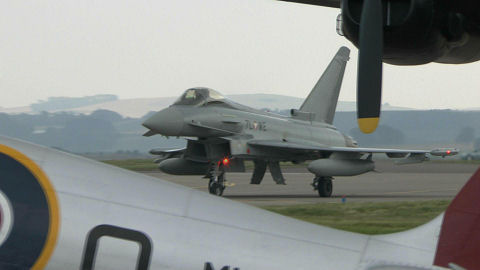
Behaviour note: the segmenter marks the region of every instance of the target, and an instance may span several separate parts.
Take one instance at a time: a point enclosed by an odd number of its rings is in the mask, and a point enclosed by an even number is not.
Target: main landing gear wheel
[[[331,197],[333,189],[332,178],[333,177],[318,177],[318,176],[314,178],[313,183],[314,190],[317,190],[320,197]]]
[[[218,196],[222,196],[225,188],[225,169],[222,163],[221,162],[219,163],[215,163],[210,167],[208,175],[209,175],[209,182],[208,187],[209,193]]]

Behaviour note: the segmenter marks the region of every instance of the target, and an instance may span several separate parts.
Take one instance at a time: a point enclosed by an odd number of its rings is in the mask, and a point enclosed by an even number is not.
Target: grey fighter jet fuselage
[[[332,176],[351,176],[365,173],[374,169],[371,153],[386,153],[389,157],[406,158],[405,162],[420,162],[426,159],[426,154],[445,156],[455,154],[456,149],[438,149],[434,151],[360,148],[353,139],[337,130],[332,124],[345,68],[349,55],[349,50],[343,46],[335,56],[299,110],[293,108],[289,117],[247,107],[227,99],[214,90],[207,88],[192,88],[187,90],[173,105],[154,114],[142,124],[149,129],[145,136],[157,134],[187,138],[187,148],[173,151],[152,150],[152,154],[161,154],[164,158],[159,161],[159,167],[162,171],[172,174],[180,174],[205,175],[210,178],[209,191],[214,194],[221,195],[225,187],[225,167],[243,168],[243,160],[252,160],[255,164],[251,184],[260,184],[268,166],[274,180],[279,184],[286,183],[279,166],[279,161],[290,161],[296,163],[312,160],[307,167],[315,176],[313,183],[314,189],[318,190],[320,196],[329,197],[332,192]]]
[[[275,140],[292,143],[349,147],[355,147],[356,145],[352,138],[341,133],[332,125],[326,123],[311,121],[309,114],[294,110],[292,118],[251,108],[238,104],[226,99],[220,100],[210,100],[200,105],[189,105],[175,104],[157,113],[143,123],[153,131],[165,136],[196,137],[201,141],[217,141],[212,139],[223,138],[226,144],[235,140],[236,145],[231,145],[230,153],[220,153],[219,158],[235,155],[235,157],[251,159],[255,158],[268,159],[279,161],[304,161],[305,157],[301,152],[296,158],[290,153],[279,152],[272,155],[271,151],[259,151],[255,148],[249,148],[246,143],[251,140]],[[194,88],[186,91],[209,94],[215,90],[203,88]],[[324,156],[319,152],[319,158]]]

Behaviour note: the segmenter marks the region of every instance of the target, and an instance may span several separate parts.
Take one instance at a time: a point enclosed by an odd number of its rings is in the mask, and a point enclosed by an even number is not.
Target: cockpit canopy
[[[173,105],[201,105],[209,102],[216,101],[221,101],[226,100],[224,96],[218,92],[212,89],[206,88],[197,88],[191,88],[186,90],[182,95]]]

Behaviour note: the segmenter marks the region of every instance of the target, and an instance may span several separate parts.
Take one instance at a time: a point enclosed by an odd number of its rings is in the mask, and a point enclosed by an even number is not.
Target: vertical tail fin
[[[403,263],[424,264],[430,264],[451,269],[480,269],[480,193],[480,167],[463,187],[448,207],[446,211],[428,223],[407,231],[390,234],[371,236],[371,243],[375,240],[380,241],[382,248],[385,252],[381,258],[388,259],[388,255],[392,255],[396,258],[405,254],[410,254],[403,259]],[[390,243],[390,248],[384,243]],[[378,248],[373,250],[378,252]]]
[[[438,266],[448,267],[451,263],[467,269],[480,269],[480,172],[480,168],[464,186],[449,206],[444,215],[443,222],[437,247],[434,264]]]
[[[300,111],[309,112],[316,114],[314,120],[331,124],[333,121],[334,115],[343,78],[346,64],[349,59],[350,50],[346,47],[341,47],[328,66],[300,108]]]

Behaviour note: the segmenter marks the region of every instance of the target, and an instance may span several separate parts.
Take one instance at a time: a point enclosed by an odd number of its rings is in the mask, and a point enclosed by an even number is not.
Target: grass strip
[[[153,159],[130,159],[126,160],[108,160],[102,161],[108,164],[120,167],[126,169],[136,171],[153,171],[158,170],[158,164],[154,164]]]
[[[392,233],[407,230],[418,226],[428,222],[445,210],[450,202],[447,200],[432,200],[428,201],[388,202],[358,202],[336,203],[324,203],[288,206],[272,206],[264,207],[264,209],[301,220],[338,229],[367,234],[381,234]]]

